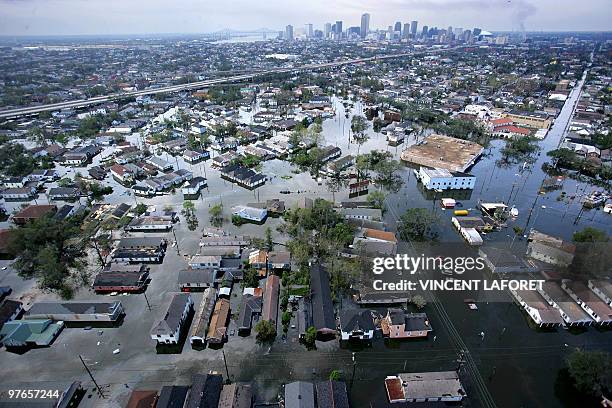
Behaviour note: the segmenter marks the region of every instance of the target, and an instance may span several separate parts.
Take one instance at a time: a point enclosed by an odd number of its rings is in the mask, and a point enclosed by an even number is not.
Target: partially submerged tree
[[[189,231],[193,231],[197,228],[199,223],[197,217],[195,213],[195,206],[193,201],[186,200],[183,204],[183,209],[181,213],[185,217]]]
[[[438,218],[425,208],[410,208],[400,217],[398,229],[401,238],[405,240],[413,239],[418,241],[422,241],[435,238],[436,237],[436,233],[434,229],[434,225]]]
[[[585,351],[578,349],[567,357],[567,364],[569,373],[574,382],[576,389],[590,395],[599,395],[602,393],[606,393],[612,390],[612,358],[609,353],[601,351]]]
[[[35,278],[39,287],[44,290],[57,293],[64,298],[72,297],[73,292],[87,277],[81,273],[85,270],[86,263],[85,256],[88,237],[82,237],[81,224],[85,214],[70,217],[64,220],[57,220],[49,216],[46,216],[31,222],[20,228],[14,230],[10,243],[11,252],[18,255],[13,265],[19,276],[27,279]]]
[[[256,338],[258,342],[263,343],[269,343],[273,342],[276,337],[277,333],[274,324],[267,320],[261,320],[256,324],[255,328],[256,334],[257,332]]]
[[[223,205],[224,204],[220,203],[211,207],[209,210],[210,221],[212,225],[216,227],[220,227],[223,223]]]
[[[358,150],[357,154],[359,155],[359,151],[361,147],[364,143],[368,141],[369,137],[366,131],[368,127],[367,119],[363,116],[353,116],[351,120],[351,130],[353,133],[353,138],[358,145]]]

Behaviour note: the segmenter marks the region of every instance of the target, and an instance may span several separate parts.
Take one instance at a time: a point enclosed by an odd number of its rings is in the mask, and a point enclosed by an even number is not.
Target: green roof
[[[50,344],[63,328],[63,323],[55,323],[51,320],[47,319],[41,320],[34,319],[32,320],[15,320],[5,323],[0,330],[0,340],[7,346],[17,347],[30,345],[47,346]]]

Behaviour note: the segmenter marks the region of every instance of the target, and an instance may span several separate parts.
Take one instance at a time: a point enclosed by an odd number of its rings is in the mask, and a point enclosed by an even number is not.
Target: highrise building
[[[285,29],[285,40],[289,41],[293,41],[294,37],[293,30],[293,26],[291,25],[287,25]]]
[[[417,32],[418,22],[416,21],[412,21],[410,27],[410,31],[413,37],[416,37]]]
[[[309,24],[311,23],[307,24],[306,25],[306,34],[307,38],[313,38],[313,24]]]
[[[329,38],[331,31],[332,27],[331,23],[326,23],[324,26],[324,30],[323,32],[324,38]]]
[[[335,33],[340,37],[343,31],[342,25],[342,21],[336,21],[335,26]]]
[[[428,33],[429,29],[427,25],[425,25],[424,27],[423,25],[422,34],[421,32],[422,37],[427,37],[428,35]]]
[[[400,21],[399,22],[398,20],[395,24],[394,29],[395,32],[400,32],[401,35],[402,25]]]
[[[479,36],[482,31],[480,28],[475,27],[472,31],[473,36],[475,37]]]
[[[454,31],[455,37],[459,39],[462,36],[463,32],[463,28],[457,27],[453,29],[455,30]]]
[[[402,38],[408,38],[410,33],[410,24],[408,23],[404,23],[403,28],[402,34]]]
[[[361,16],[360,35],[363,39],[364,38],[366,37],[369,31],[370,15],[371,14],[365,13]]]

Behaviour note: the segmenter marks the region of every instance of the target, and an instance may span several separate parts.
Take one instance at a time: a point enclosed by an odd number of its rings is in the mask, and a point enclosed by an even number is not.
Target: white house
[[[422,167],[420,167],[417,176],[426,189],[431,190],[467,189],[474,189],[476,180],[476,177],[470,174],[458,172],[451,172],[445,169],[433,169]]]
[[[243,219],[256,222],[263,222],[267,217],[267,209],[263,208],[258,208],[246,206],[237,206],[232,208],[232,215],[236,215]]]
[[[6,188],[24,188],[27,181],[27,179],[23,177],[11,177],[7,179],[3,183]]]
[[[343,309],[340,313],[340,317],[341,339],[345,341],[353,340],[365,340],[363,341],[371,340],[374,336],[374,329],[375,329],[371,312],[369,310],[357,309]]]
[[[221,267],[221,263],[222,257],[220,256],[198,255],[194,255],[189,262],[189,266],[193,269],[217,269]]]
[[[174,166],[170,163],[156,156],[151,156],[145,161],[149,164],[157,168],[162,171],[172,170]]]
[[[388,376],[385,380],[385,385],[389,401],[391,403],[438,401],[445,402],[457,402],[465,398],[467,394],[460,381],[456,371],[447,371],[445,372],[401,373],[395,376]]]
[[[185,150],[183,153],[183,158],[186,162],[193,163],[199,162],[199,161],[207,159],[210,157],[210,153],[206,150],[202,151],[190,150]]]
[[[183,325],[193,310],[194,303],[191,297],[188,293],[175,293],[172,297],[169,307],[161,320],[153,326],[150,334],[152,339],[157,341],[158,344],[178,344],[180,341],[180,336]]]
[[[110,171],[112,176],[119,182],[123,184],[131,184],[134,180],[134,174],[125,167],[119,164],[114,164],[116,165],[111,166]]]
[[[188,196],[197,195],[201,189],[207,186],[207,180],[203,177],[196,177],[191,179],[188,184],[182,187],[182,192],[184,196]]]
[[[35,196],[36,192],[35,188],[31,187],[25,187],[23,188],[8,188],[4,190],[0,193],[0,196],[6,200],[10,200],[21,201],[19,200],[27,201],[31,199]]]

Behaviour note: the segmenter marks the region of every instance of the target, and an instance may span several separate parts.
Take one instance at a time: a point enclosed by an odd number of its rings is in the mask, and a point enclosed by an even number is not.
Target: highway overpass
[[[444,52],[456,48],[447,48],[445,49],[436,49],[413,53],[405,53],[385,55],[373,57],[338,61],[320,64],[311,64],[290,68],[278,68],[246,74],[206,80],[177,85],[134,91],[124,92],[90,98],[36,106],[15,108],[0,111],[0,120],[15,119],[21,117],[35,115],[43,112],[54,111],[69,108],[81,108],[106,102],[139,96],[178,92],[199,89],[214,85],[236,82],[255,79],[266,75],[280,73],[295,73],[303,71],[312,71],[320,69],[332,68],[346,65],[380,60],[400,58],[412,55],[432,54]]]

